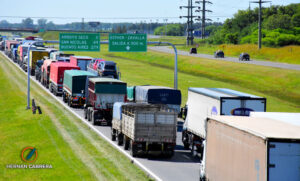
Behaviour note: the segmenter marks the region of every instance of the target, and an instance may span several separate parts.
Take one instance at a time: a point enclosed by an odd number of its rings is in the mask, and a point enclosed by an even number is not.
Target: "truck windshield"
[[[105,65],[105,69],[111,70],[115,70],[115,66],[113,65]]]

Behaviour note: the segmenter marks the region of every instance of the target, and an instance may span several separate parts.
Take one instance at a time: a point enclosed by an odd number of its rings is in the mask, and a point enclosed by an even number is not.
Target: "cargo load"
[[[85,103],[85,102],[88,90],[88,78],[94,76],[93,74],[87,71],[79,70],[67,70],[64,72],[63,91],[63,101],[67,103],[70,107],[77,106],[82,107]]]
[[[55,62],[50,64],[50,73],[49,88],[50,92],[51,92],[55,95],[62,94],[63,89],[64,71],[67,70],[71,70],[75,69],[79,70],[80,68],[69,63],[63,62]]]
[[[253,181],[254,180],[279,181],[293,181],[300,180],[300,127],[290,123],[289,116],[282,115],[280,120],[258,117],[226,116],[213,116],[208,119],[207,124],[207,134],[205,160],[201,166],[201,177],[207,180]],[[300,117],[297,115],[298,122]]]
[[[146,155],[151,154],[159,155],[163,155],[167,157],[171,157],[174,155],[174,151],[176,143],[176,136],[177,114],[174,112],[168,112],[168,109],[166,105],[153,104],[141,103],[116,103],[114,106],[114,116],[112,126],[112,140],[118,140],[118,145],[124,145],[125,150],[129,149],[132,156]]]
[[[253,111],[266,112],[266,98],[261,97],[237,91],[229,89],[221,88],[188,88],[188,98],[186,106],[187,108],[187,114],[186,119],[183,126],[182,139],[185,149],[191,149],[194,156],[199,155],[201,159],[203,155],[203,142],[206,137],[206,120],[208,116],[215,115],[247,116],[249,116],[250,112]]]
[[[96,124],[98,123],[107,125],[111,124],[112,118],[112,112],[113,104],[116,102],[125,102],[126,100],[126,89],[127,85],[126,83],[116,79],[110,78],[89,78],[89,82],[88,87],[89,87],[88,92],[87,102],[85,106],[84,105],[85,118],[94,123],[92,124]]]

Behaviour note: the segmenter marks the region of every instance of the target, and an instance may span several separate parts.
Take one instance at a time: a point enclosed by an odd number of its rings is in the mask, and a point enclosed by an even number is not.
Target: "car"
[[[250,61],[250,55],[247,53],[241,53],[239,57],[239,60],[242,61]]]
[[[118,75],[117,70],[116,63],[112,61],[101,61],[98,65],[97,69],[98,73],[101,77],[111,77],[117,79],[118,79]]]
[[[214,57],[217,58],[224,58],[224,52],[222,50],[218,50],[214,53]]]

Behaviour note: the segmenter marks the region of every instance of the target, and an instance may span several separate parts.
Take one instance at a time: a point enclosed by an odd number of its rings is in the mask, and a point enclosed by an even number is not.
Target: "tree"
[[[48,29],[52,30],[56,28],[55,24],[51,21],[46,24],[46,29],[47,29],[50,30]]]
[[[25,18],[27,19],[23,19],[22,22],[22,26],[26,28],[34,28],[33,20],[30,18]]]
[[[265,22],[265,27],[269,30],[271,30],[279,28],[283,29],[287,29],[291,28],[291,19],[289,15],[282,15],[276,14],[274,15],[273,15],[269,17],[268,18]]]
[[[154,34],[157,35],[165,34],[169,36],[183,36],[184,34],[184,26],[181,24],[170,24],[166,25],[158,27],[154,30]]]
[[[46,28],[47,23],[47,19],[39,19],[37,20],[38,26],[39,27],[37,28],[42,29]]]
[[[294,14],[291,20],[292,25],[295,27],[300,27],[300,13],[296,14]]]
[[[0,23],[0,27],[7,28],[11,25],[10,24],[7,20],[1,20]]]
[[[225,42],[229,44],[237,44],[238,42],[238,34],[236,33],[228,33],[225,37]]]

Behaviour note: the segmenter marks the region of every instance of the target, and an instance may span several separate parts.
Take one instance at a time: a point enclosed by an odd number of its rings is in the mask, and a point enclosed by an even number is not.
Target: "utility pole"
[[[168,19],[164,19],[165,23],[165,36],[167,36],[167,23]]]
[[[186,6],[180,6],[180,9],[185,8],[187,8],[188,12],[188,15],[186,16],[180,16],[180,18],[187,18],[187,45],[193,45],[194,36],[193,33],[194,30],[193,25],[193,19],[197,17],[197,18],[201,18],[198,16],[193,16],[193,9],[196,8],[200,9],[200,7],[198,6],[193,6],[193,0],[188,0],[188,5]]]
[[[84,18],[82,18],[82,25],[81,28],[83,32],[84,30]]]
[[[261,21],[262,13],[262,4],[265,3],[272,2],[270,1],[264,1],[260,0],[258,1],[253,1],[250,3],[257,3],[259,4],[259,8],[258,21],[258,49],[261,49],[261,35],[262,37],[261,32],[261,25],[262,21],[261,23],[262,19]]]
[[[202,10],[200,9],[196,10],[196,12],[202,12],[202,16],[201,20],[200,18],[196,20],[200,20],[202,21],[201,28],[201,38],[204,39],[205,37],[205,27],[206,21],[213,21],[210,19],[206,18],[206,12],[212,12],[211,10],[207,10],[206,8],[206,4],[212,4],[212,2],[205,0],[201,0],[203,1],[196,1],[195,3],[199,4],[202,3]]]

